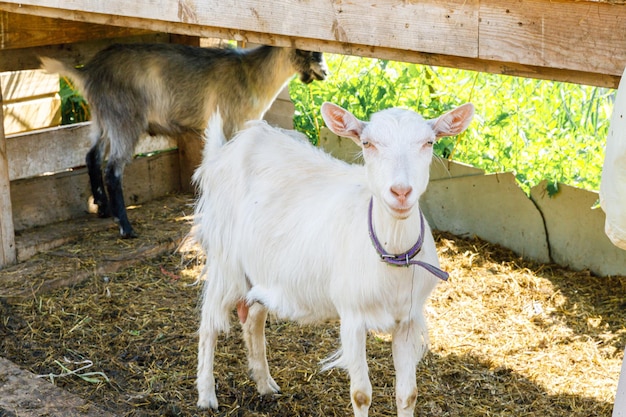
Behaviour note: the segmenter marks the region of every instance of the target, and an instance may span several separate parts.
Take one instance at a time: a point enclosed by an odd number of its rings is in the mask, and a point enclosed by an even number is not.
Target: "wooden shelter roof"
[[[88,23],[113,26],[125,31],[138,29],[196,36],[222,37],[244,41],[281,45],[295,45],[301,48],[354,55],[369,56],[412,62],[539,78],[553,79],[594,85],[616,87],[626,64],[626,6],[623,1],[535,0],[305,0],[225,0],[215,1],[193,0],[139,0],[131,2],[124,0],[63,0],[0,0],[0,11],[5,11],[0,26],[0,50],[16,47],[29,40],[57,43],[54,36],[47,35],[49,28],[39,26],[36,19],[28,23],[12,14],[20,14],[73,21],[78,26]],[[66,22],[63,29],[72,36],[71,24]],[[91,30],[91,37],[102,35],[102,30]]]

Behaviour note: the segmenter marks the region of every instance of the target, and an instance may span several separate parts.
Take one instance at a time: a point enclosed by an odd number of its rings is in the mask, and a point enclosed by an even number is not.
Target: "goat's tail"
[[[83,77],[80,71],[73,67],[61,61],[48,57],[40,56],[41,68],[47,72],[51,74],[57,73],[62,76],[70,78],[74,85],[81,93],[85,94],[85,89]]]
[[[210,118],[204,132],[203,138],[204,142],[204,146],[201,163],[195,171],[192,177],[192,182],[198,187],[202,188],[202,179],[207,176],[204,173],[209,167],[221,148],[226,142],[226,138],[223,129],[223,120],[218,108]]]
[[[226,139],[223,128],[223,120],[221,116],[219,107],[210,118],[204,133],[204,144],[203,159],[207,160],[213,156],[226,142]]]

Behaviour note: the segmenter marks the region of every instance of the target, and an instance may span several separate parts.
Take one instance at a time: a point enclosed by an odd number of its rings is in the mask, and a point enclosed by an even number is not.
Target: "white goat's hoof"
[[[257,390],[259,394],[263,395],[274,394],[280,392],[280,388],[278,385],[271,376],[265,380],[261,385],[261,383],[257,383]]]
[[[205,409],[210,409],[217,410],[218,408],[218,402],[215,393],[212,393],[208,395],[204,394],[199,394],[199,399],[197,403],[198,408]]]

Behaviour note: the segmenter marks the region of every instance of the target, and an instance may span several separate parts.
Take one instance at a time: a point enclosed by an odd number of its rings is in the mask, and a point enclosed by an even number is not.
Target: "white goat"
[[[374,114],[369,122],[360,121],[349,112],[331,103],[322,105],[322,115],[328,127],[338,135],[351,138],[362,147],[365,166],[346,164],[288,133],[270,127],[262,122],[252,122],[225,146],[218,116],[209,123],[203,162],[193,177],[200,194],[195,211],[195,236],[207,254],[199,336],[198,373],[199,408],[217,408],[213,363],[218,333],[229,329],[229,314],[236,305],[248,351],[248,366],[260,394],[271,394],[280,389],[269,373],[265,349],[264,324],[269,310],[281,317],[307,323],[340,318],[341,350],[327,362],[326,368],[339,366],[349,371],[351,400],[355,416],[367,416],[372,397],[365,348],[367,330],[391,331],[393,338],[392,349],[396,375],[396,401],[399,416],[412,416],[417,397],[415,370],[427,347],[428,335],[423,309],[426,299],[439,280],[448,278],[440,269],[433,237],[420,211],[418,200],[428,183],[433,143],[437,138],[459,134],[466,129],[474,114],[474,106],[468,103],[432,120],[426,120],[412,111],[393,108]]]
[[[127,216],[122,187],[122,178],[125,166],[132,159],[134,148],[143,133],[175,135],[185,132],[195,132],[200,138],[206,127],[209,116],[219,108],[224,118],[227,138],[248,120],[261,119],[283,87],[296,72],[304,83],[325,79],[328,70],[322,54],[296,49],[265,46],[247,50],[228,48],[202,48],[176,44],[115,44],[99,52],[83,67],[78,69],[55,59],[41,57],[42,66],[50,73],[57,73],[70,77],[83,93],[90,104],[94,121],[91,134],[93,144],[86,158],[93,197],[101,217],[113,216],[119,223],[121,236],[125,238],[136,236]],[[103,181],[101,168],[107,148],[109,156]]]

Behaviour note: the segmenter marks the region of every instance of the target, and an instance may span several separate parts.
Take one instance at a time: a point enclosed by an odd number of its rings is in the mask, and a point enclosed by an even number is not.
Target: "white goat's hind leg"
[[[258,392],[262,395],[275,393],[281,390],[270,374],[266,354],[265,325],[268,311],[264,306],[258,303],[254,303],[249,309],[247,318],[244,324],[242,324],[244,341],[246,343],[248,355],[248,364],[251,378],[256,382]]]
[[[421,359],[426,348],[427,338],[423,334],[425,328],[417,324],[414,320],[400,324],[393,334],[392,349],[394,364],[396,375],[396,393],[397,415],[400,417],[409,417],[414,415],[414,410],[417,398],[416,371],[416,366]]]
[[[367,331],[363,325],[351,323],[347,320],[342,319],[341,326],[341,339],[342,353],[340,358],[338,364],[347,369],[350,377],[350,389],[351,401],[355,417],[367,417],[372,397],[372,386],[368,374],[368,367],[366,357],[366,341]]]

